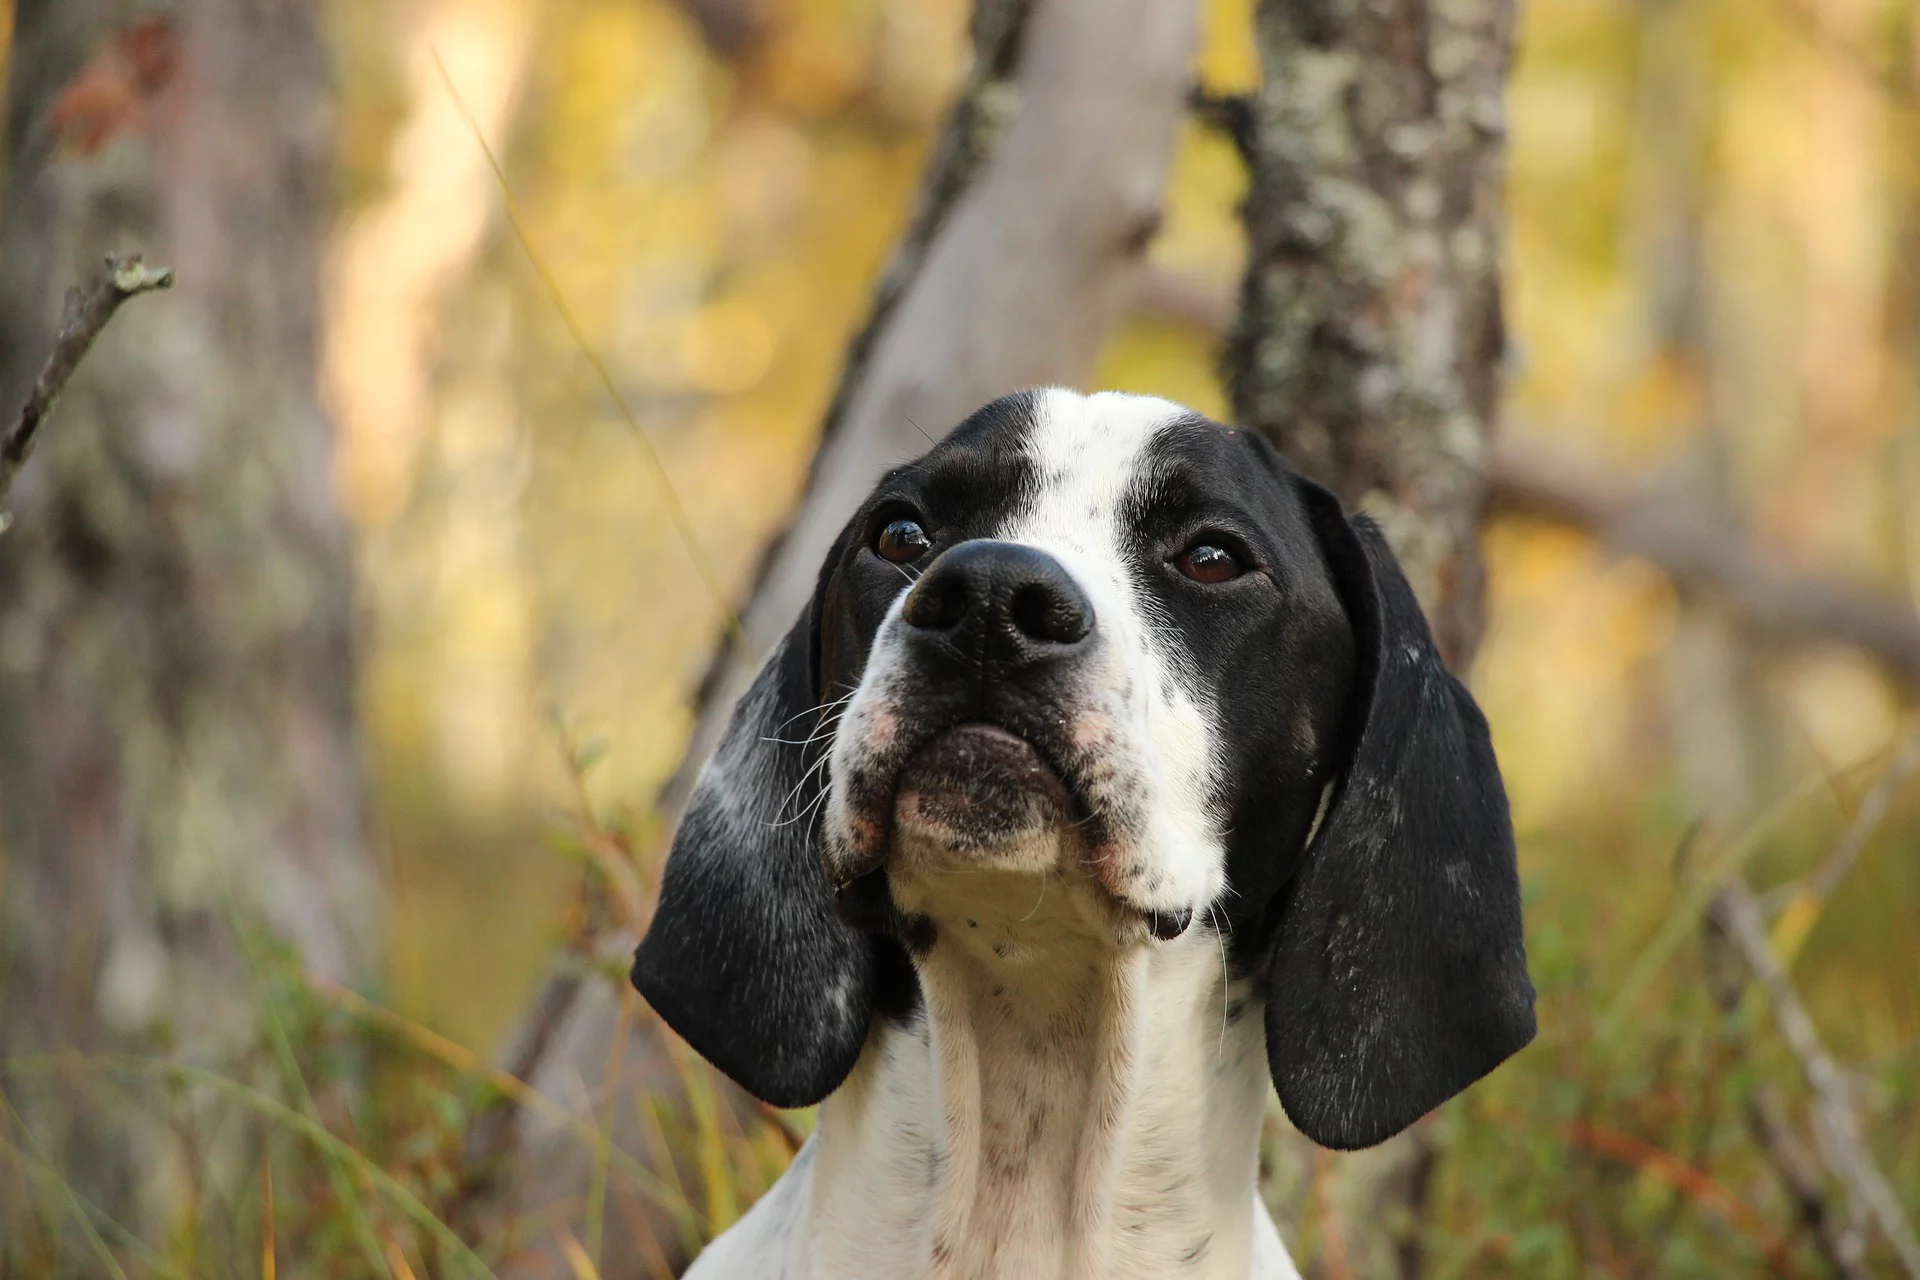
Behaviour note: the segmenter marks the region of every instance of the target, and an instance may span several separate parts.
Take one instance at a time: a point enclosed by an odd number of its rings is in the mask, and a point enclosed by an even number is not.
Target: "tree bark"
[[[1465,677],[1484,629],[1483,574],[1478,538],[1505,349],[1499,277],[1503,236],[1504,86],[1513,44],[1512,0],[1261,0],[1255,21],[1265,80],[1237,134],[1251,171],[1244,216],[1249,255],[1224,367],[1239,424],[1263,432],[1299,467],[1380,521],[1425,608],[1443,655]],[[1424,1265],[1421,1238],[1437,1155],[1426,1123],[1351,1166],[1376,1236],[1362,1261],[1366,1274],[1418,1275]]]
[[[6,208],[0,219],[0,405],[19,407],[51,346],[65,288],[93,280],[108,252],[137,252],[178,269],[175,290],[127,309],[79,367],[10,499],[15,521],[0,546],[0,1056],[172,1048],[193,1053],[235,1043],[254,1026],[246,935],[260,928],[285,941],[312,972],[349,983],[372,975],[384,927],[381,888],[364,834],[351,641],[353,594],[348,534],[332,499],[329,429],[316,395],[318,255],[329,195],[331,118],[313,5],[283,0],[186,0],[138,19],[114,0],[19,0],[8,89]],[[10,1104],[80,1192],[136,1230],[166,1212],[170,1185],[162,1139],[127,1106],[0,1068]],[[25,1204],[0,1205],[0,1238],[19,1241]]]
[[[1011,68],[1017,112],[931,234],[921,260],[882,288],[878,324],[857,348],[801,502],[739,616],[754,651],[769,652],[797,615],[833,537],[888,464],[916,455],[973,409],[1005,392],[1029,386],[1081,382],[1130,302],[1135,278],[1157,224],[1198,32],[1194,0],[1035,0],[1018,31],[1018,63]],[[615,1141],[639,1151],[630,1104],[638,1080],[670,1089],[671,1069],[651,1018],[635,1018],[627,1050],[615,1053],[621,1002],[605,983],[574,983],[563,1008],[544,1007],[522,1035],[535,1088],[558,1099],[612,1097]],[[509,1201],[524,1210],[580,1201],[590,1185],[590,1152],[568,1127],[529,1115],[499,1183]],[[672,819],[754,668],[734,648],[720,655],[701,692],[700,715],[682,767],[662,805]],[[635,1218],[608,1211],[604,1276],[645,1275],[643,1251],[621,1237]],[[567,1274],[558,1251],[525,1254],[519,1274]],[[673,1222],[643,1209],[638,1220],[658,1241],[674,1241]],[[609,954],[631,948],[632,938],[608,939]],[[608,1063],[627,1063],[623,1079],[609,1080]],[[976,41],[1002,28],[977,22]],[[1013,6],[992,0],[981,15]]]
[[[1503,221],[1504,83],[1512,45],[1512,0],[1381,0],[1374,2],[1263,0],[1256,26],[1265,75],[1249,135],[1251,189],[1244,209],[1250,256],[1226,363],[1234,408],[1242,424],[1268,434],[1294,463],[1379,519],[1427,609],[1446,659],[1464,674],[1484,626],[1477,530],[1483,503],[1485,457],[1497,408],[1505,341],[1499,287]]]

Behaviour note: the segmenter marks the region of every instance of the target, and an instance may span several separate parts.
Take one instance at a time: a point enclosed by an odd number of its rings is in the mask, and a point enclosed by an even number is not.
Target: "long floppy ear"
[[[812,738],[819,726],[817,656],[820,597],[840,549],[837,545],[812,604],[766,663],[735,708],[725,736],[698,779],[667,858],[658,907],[632,967],[632,982],[664,1020],[701,1055],[754,1096],[782,1108],[814,1105],[832,1092],[850,1072],[865,1042],[874,1003],[876,942],[838,917],[811,836],[824,770],[816,768],[828,743]]]
[[[1379,530],[1365,517],[1346,518],[1333,494],[1301,479],[1300,488],[1352,627],[1358,652],[1346,737],[1347,765],[1279,913],[1267,1017],[1269,1063],[1280,1099],[1293,1123],[1321,1145],[1349,1150],[1382,1142],[1492,1070],[1535,1036],[1533,991],[1526,967],[1514,840],[1506,798],[1484,716],[1441,660],[1415,596]]]

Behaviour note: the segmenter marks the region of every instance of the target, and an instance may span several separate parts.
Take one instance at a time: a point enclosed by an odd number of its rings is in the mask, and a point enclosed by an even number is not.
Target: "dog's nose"
[[[996,540],[972,540],[952,547],[930,566],[909,593],[903,607],[903,620],[923,637],[943,639],[966,651],[983,644],[983,657],[1018,665],[1054,656],[1086,639],[1094,627],[1094,609],[1072,576],[1059,561],[1037,548]]]

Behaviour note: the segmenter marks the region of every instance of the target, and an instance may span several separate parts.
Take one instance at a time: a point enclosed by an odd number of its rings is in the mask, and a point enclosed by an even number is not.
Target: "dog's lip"
[[[907,751],[892,781],[895,796],[912,789],[914,769],[935,764],[939,755],[953,753],[958,764],[990,752],[1045,792],[1078,827],[1094,824],[1091,807],[1063,770],[1055,766],[1045,749],[1003,725],[970,719],[936,731]],[[1139,906],[1118,889],[1096,878],[1115,905],[1139,921],[1152,937],[1166,943],[1186,933],[1196,915],[1192,905],[1161,909]],[[841,897],[860,876],[873,873],[886,864],[884,854],[863,865],[858,874],[836,886],[836,896]],[[889,841],[892,816],[888,814]]]
[[[1062,774],[1033,742],[1000,725],[983,721],[965,721],[938,733],[916,748],[903,763],[898,776],[898,789],[911,790],[913,776],[944,769],[959,772],[984,766],[998,769],[1043,792],[1067,814],[1075,815],[1081,806]]]

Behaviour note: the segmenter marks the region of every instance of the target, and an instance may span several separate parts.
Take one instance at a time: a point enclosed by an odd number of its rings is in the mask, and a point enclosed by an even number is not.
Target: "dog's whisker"
[[[790,825],[790,821],[781,819],[789,804],[793,803],[818,771],[830,763],[832,755],[830,748],[824,751],[810,764],[805,765],[799,778],[790,791],[786,793],[775,813],[773,822],[769,824],[776,827]],[[822,787],[822,795],[826,794],[826,788]],[[808,738],[808,745],[814,739]]]
[[[808,708],[786,719],[773,728],[776,734],[798,721],[805,719],[809,715],[822,715],[835,708],[844,707],[858,694],[856,689],[839,698]]]
[[[1216,1063],[1224,1061],[1224,1045],[1229,1019],[1230,995],[1229,989],[1230,979],[1225,941],[1225,931],[1218,922],[1216,902],[1209,902],[1207,909],[1207,918],[1215,933],[1220,953],[1221,970],[1220,979],[1222,994],[1222,1016],[1216,1056]]]
[[[1051,876],[1043,874],[1039,878],[1039,893],[1033,906],[1025,916],[1021,917],[1019,923],[1024,923],[1031,919],[1039,910],[1044,900],[1046,885]]]
[[[807,804],[803,810],[778,825],[783,826],[793,825],[816,815],[822,811],[829,793],[826,788],[821,788],[818,794]],[[811,842],[811,833],[807,839]]]
[[[788,826],[801,820],[803,816],[823,803],[829,792],[826,787],[820,787],[816,795],[791,817],[777,821],[771,825],[778,827]],[[789,794],[788,801],[798,799],[797,793],[808,779],[803,778],[801,784],[797,785],[794,792]],[[786,806],[783,801],[782,812]]]

